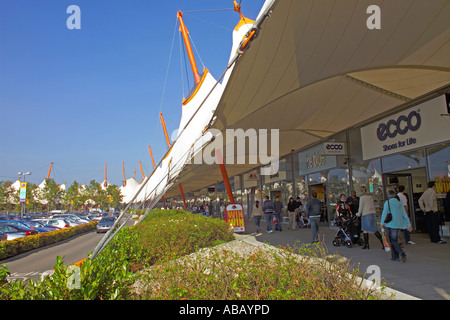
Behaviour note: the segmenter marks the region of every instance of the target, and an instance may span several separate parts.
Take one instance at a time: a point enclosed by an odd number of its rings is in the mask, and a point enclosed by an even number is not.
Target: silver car
[[[113,217],[103,217],[97,225],[96,229],[97,233],[106,232],[112,227],[115,221],[115,218]]]
[[[55,215],[51,218],[58,218],[69,219],[74,221],[78,224],[82,224],[90,222],[88,220],[82,219],[78,216],[74,214],[58,214],[56,215]]]
[[[68,220],[60,218],[46,218],[42,219],[34,219],[30,221],[36,221],[44,224],[45,225],[54,226],[60,229],[69,227],[71,226],[71,222]]]
[[[0,232],[6,234],[7,236],[7,240],[11,240],[24,237],[30,235],[38,234],[39,233],[35,230],[30,229],[26,227],[21,227],[17,225],[9,224],[0,224]]]

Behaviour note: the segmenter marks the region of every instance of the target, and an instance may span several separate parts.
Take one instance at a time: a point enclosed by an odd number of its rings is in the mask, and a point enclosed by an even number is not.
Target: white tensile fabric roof
[[[213,127],[223,131],[227,129],[280,129],[280,156],[310,145],[343,130],[366,122],[370,119],[399,109],[406,103],[439,88],[447,90],[450,82],[450,0],[421,1],[413,0],[380,1],[342,0],[268,0],[262,10],[273,5],[273,11],[263,24],[258,36],[247,51],[238,60],[215,111],[217,118]],[[182,183],[185,193],[203,188],[223,180],[218,165],[190,165],[185,167],[177,181]],[[369,30],[365,24],[370,15],[365,12],[372,4],[379,5],[381,12],[381,29]],[[247,171],[257,165],[227,165],[228,175],[232,176]],[[167,197],[180,195],[178,188],[174,186],[165,193]]]

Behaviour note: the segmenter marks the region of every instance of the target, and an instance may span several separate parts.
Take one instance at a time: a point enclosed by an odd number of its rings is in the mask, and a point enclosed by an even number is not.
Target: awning
[[[280,129],[280,156],[305,147],[343,130],[363,123],[373,118],[400,108],[408,102],[439,88],[447,90],[450,82],[450,0],[421,1],[413,0],[379,1],[343,0],[277,0],[270,16],[263,24],[258,36],[237,62],[215,112],[217,118],[213,127],[223,131],[227,129]],[[187,165],[177,180],[182,183],[185,193],[203,188],[222,180],[218,165]],[[370,15],[366,11],[369,6],[375,4],[381,8],[381,29],[369,30],[365,24]],[[249,170],[256,165],[227,165],[229,177]],[[176,185],[166,193],[166,197],[179,195],[178,189]]]

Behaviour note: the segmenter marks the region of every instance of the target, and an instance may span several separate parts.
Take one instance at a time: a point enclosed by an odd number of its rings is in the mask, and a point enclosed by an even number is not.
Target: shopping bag
[[[383,243],[384,248],[386,252],[390,252],[390,246],[387,236],[386,236],[384,228],[382,228],[381,231]]]
[[[274,215],[273,218],[273,224],[277,224],[278,222],[276,215]]]

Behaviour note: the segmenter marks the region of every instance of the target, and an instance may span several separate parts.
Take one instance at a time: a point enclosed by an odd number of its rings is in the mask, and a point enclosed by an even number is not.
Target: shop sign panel
[[[325,155],[346,155],[346,151],[345,144],[344,142],[337,142],[332,141],[324,143],[324,147]]]
[[[326,155],[325,148],[325,144],[321,144],[302,152],[298,153],[299,165],[299,174],[302,175],[317,172],[328,169],[333,168],[337,166],[336,156],[332,156]]]
[[[441,115],[447,112],[445,95],[436,98],[386,118],[382,120],[361,128],[361,138],[363,155],[363,159],[366,160],[384,156],[430,145],[446,141],[450,139],[450,123],[447,117]]]

